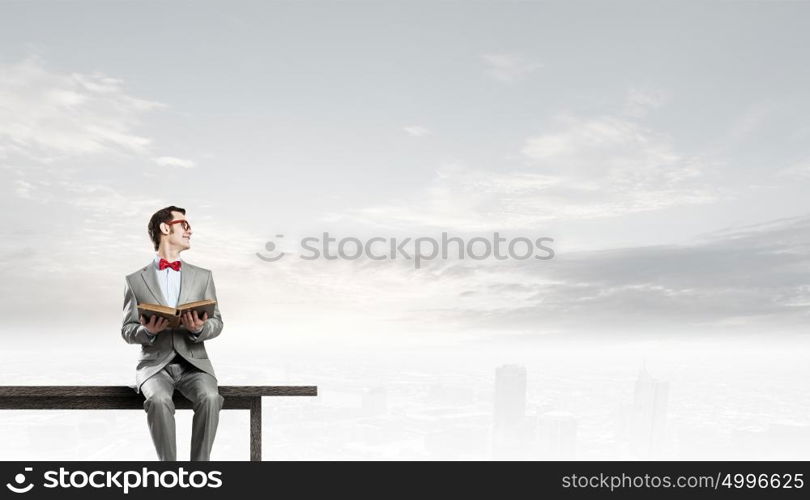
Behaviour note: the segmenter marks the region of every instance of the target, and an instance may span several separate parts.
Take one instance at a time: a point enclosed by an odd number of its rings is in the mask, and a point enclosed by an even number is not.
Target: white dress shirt
[[[170,267],[160,270],[159,265],[161,258],[157,253],[154,259],[154,267],[160,287],[161,291],[169,306],[177,308],[180,291],[182,266],[180,270],[176,271]],[[181,262],[183,261],[178,258]]]

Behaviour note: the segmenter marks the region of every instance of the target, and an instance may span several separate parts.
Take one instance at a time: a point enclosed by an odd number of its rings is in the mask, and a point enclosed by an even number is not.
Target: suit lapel
[[[142,270],[141,275],[147,287],[156,300],[158,304],[168,306],[168,301],[164,298],[158,282],[156,273],[154,267],[154,263],[151,263]],[[185,274],[185,273],[181,271],[181,281]]]
[[[188,297],[191,291],[190,289],[195,275],[194,267],[184,262],[181,268],[181,278],[180,291],[178,299],[178,306],[188,302]]]

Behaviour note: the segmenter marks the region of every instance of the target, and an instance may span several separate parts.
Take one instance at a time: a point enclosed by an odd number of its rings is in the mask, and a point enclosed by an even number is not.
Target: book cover
[[[169,321],[168,328],[177,328],[181,326],[181,315],[188,311],[197,311],[198,316],[202,318],[203,314],[207,312],[209,318],[213,316],[216,303],[215,300],[206,299],[183,304],[175,308],[158,304],[146,303],[137,305],[140,314],[144,316],[145,320],[149,321],[152,316],[156,315]]]

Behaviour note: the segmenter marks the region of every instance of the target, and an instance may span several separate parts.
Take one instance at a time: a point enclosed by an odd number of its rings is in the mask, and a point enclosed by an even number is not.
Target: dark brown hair
[[[158,250],[159,246],[161,233],[160,228],[160,223],[167,223],[173,220],[172,212],[179,212],[185,215],[185,209],[174,206],[169,206],[158,211],[152,215],[148,225],[148,233],[156,251]]]

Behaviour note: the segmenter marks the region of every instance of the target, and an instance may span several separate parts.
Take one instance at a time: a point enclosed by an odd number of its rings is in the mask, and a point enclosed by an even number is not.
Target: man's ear
[[[170,233],[170,231],[168,225],[165,223],[161,223],[160,226],[161,233],[165,235],[169,235]]]

